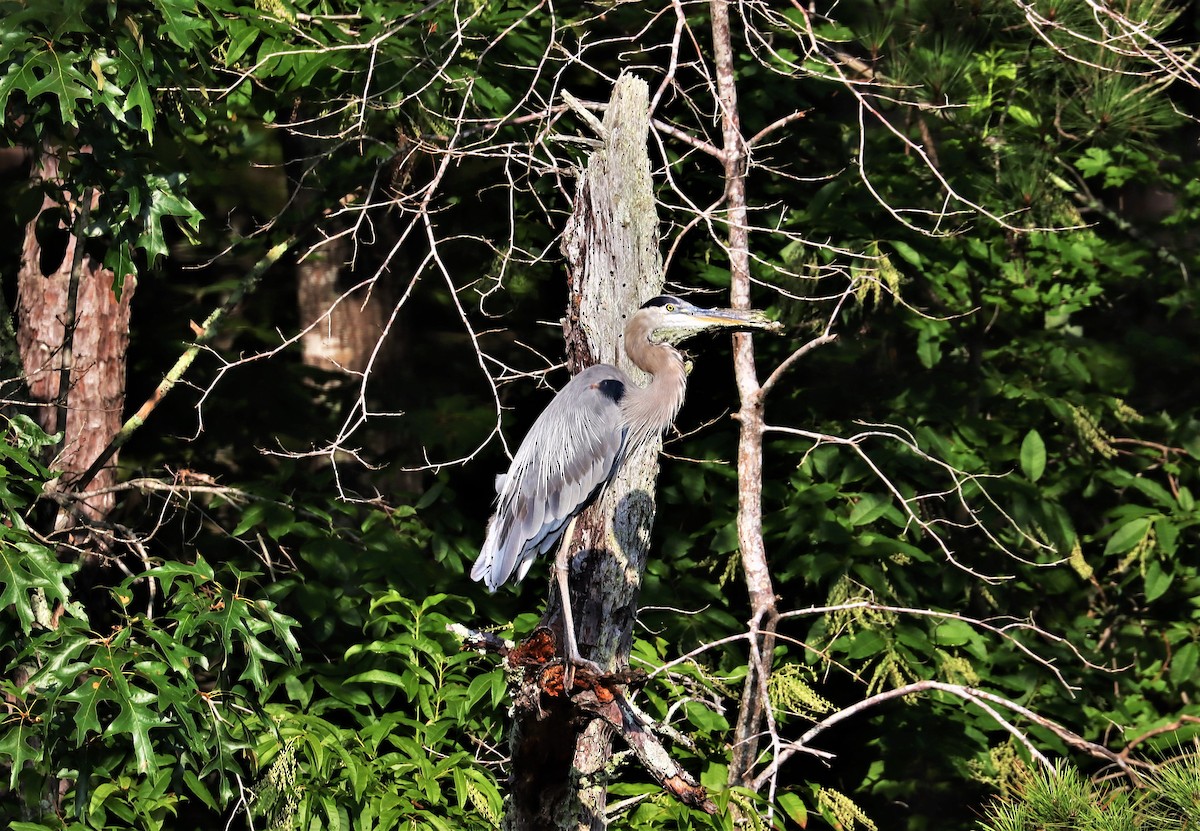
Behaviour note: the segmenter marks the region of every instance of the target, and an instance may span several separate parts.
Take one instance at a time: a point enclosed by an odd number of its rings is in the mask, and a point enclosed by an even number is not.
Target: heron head
[[[770,320],[763,312],[756,310],[741,310],[718,308],[703,308],[671,295],[660,295],[649,300],[641,306],[636,316],[647,318],[650,341],[676,345],[697,334],[716,330],[781,332],[784,327],[779,322]]]

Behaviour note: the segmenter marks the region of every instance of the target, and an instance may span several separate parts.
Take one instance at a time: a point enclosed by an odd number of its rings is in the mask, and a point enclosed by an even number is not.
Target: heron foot
[[[573,656],[564,656],[564,667],[563,686],[565,695],[569,695],[574,685],[575,669],[580,668],[597,677],[604,675],[605,671],[596,663],[577,654]]]

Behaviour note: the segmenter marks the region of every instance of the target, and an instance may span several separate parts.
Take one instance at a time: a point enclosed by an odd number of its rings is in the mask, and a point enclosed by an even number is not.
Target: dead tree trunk
[[[64,437],[52,466],[63,473],[63,489],[67,490],[98,456],[122,425],[129,335],[130,302],[136,285],[129,275],[119,299],[113,291],[114,274],[77,246],[81,245],[74,217],[64,217],[61,223],[52,219],[61,204],[47,195],[40,213],[26,228],[18,279],[17,314],[17,341],[36,422],[49,433],[63,431]],[[60,183],[59,158],[53,150],[42,151],[31,176],[55,187]],[[112,510],[115,494],[107,492],[77,503],[83,519],[102,520]],[[115,461],[97,475],[92,486],[101,490],[115,483]],[[45,245],[39,235],[39,227],[45,239],[65,240],[65,244]],[[75,524],[63,513],[56,530]],[[60,392],[65,381],[67,388],[65,398]]]
[[[647,147],[649,125],[647,84],[625,74],[617,82],[602,125],[596,125],[601,141],[578,180],[574,209],[564,234],[563,247],[571,282],[570,306],[564,325],[572,373],[597,362],[615,363],[642,384],[646,376],[625,358],[621,338],[627,316],[662,289],[663,277]],[[572,544],[571,587],[581,654],[610,671],[627,666],[655,504],[654,497],[660,442],[642,448],[628,461],[601,499],[580,517]],[[571,707],[548,711],[516,707],[512,737],[513,789],[504,826],[515,831],[606,828],[606,790],[601,773],[612,754],[613,726],[599,717],[573,724],[580,712]],[[547,619],[560,618],[561,602],[553,596],[548,606]]]

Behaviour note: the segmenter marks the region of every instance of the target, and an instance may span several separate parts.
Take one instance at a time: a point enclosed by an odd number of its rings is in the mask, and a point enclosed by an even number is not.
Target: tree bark
[[[646,300],[661,292],[663,277],[648,153],[649,100],[647,83],[625,73],[617,82],[600,131],[600,144],[579,176],[573,213],[567,224],[562,243],[570,276],[570,304],[564,326],[571,372],[598,362],[614,363],[638,382],[646,383],[645,375],[628,361],[621,344],[626,318]],[[610,672],[627,665],[655,503],[659,441],[633,454],[597,503],[579,517],[572,542],[571,598],[581,653]],[[612,756],[613,725],[601,718],[586,719],[581,729],[571,722],[580,714],[570,706],[546,710],[538,706],[522,707],[517,703],[511,740],[513,787],[505,822],[506,829],[602,829],[606,827],[604,768]],[[546,620],[561,629],[561,605],[552,585]]]
[[[379,291],[368,291],[367,286],[353,291],[343,278],[350,246],[346,237],[339,237],[311,252],[297,266],[297,298],[301,326],[307,329],[301,337],[302,360],[306,365],[327,371],[354,374],[365,370],[384,328],[384,310]]]
[[[306,365],[330,372],[357,374],[365,370],[383,330],[387,307],[377,286],[368,285],[355,288],[350,261],[353,245],[348,219],[333,212],[333,216],[323,216],[315,220],[316,243],[296,265],[297,304],[301,329],[301,360]],[[317,214],[328,194],[313,184],[315,164],[329,152],[329,142],[288,129],[281,132],[281,144],[295,213],[304,221]],[[313,116],[299,111],[292,116],[308,122]]]
[[[52,219],[62,204],[47,194],[40,213],[26,228],[18,277],[17,314],[17,340],[35,421],[48,433],[63,431],[64,437],[52,466],[62,472],[63,489],[69,488],[105,448],[122,424],[131,299],[136,286],[132,275],[127,275],[119,299],[113,290],[114,274],[90,255],[80,251],[74,221],[65,224]],[[60,159],[54,150],[42,151],[31,175],[37,180],[60,188]],[[114,506],[115,493],[104,493],[77,504],[85,519],[103,520]],[[98,490],[116,483],[115,458],[93,481]],[[57,531],[72,524],[66,514],[60,514]],[[65,240],[65,245],[47,244],[39,237],[39,227],[46,240]],[[77,281],[72,281],[72,267],[79,258]],[[60,385],[67,381],[66,399],[60,398]]]

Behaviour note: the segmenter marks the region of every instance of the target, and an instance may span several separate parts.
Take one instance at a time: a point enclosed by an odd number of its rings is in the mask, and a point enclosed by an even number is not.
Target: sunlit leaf
[[[43,546],[30,542],[11,542],[0,540],[0,608],[11,608],[17,616],[22,630],[27,633],[31,631],[35,617],[33,593],[41,590],[49,602],[68,603],[69,595],[64,579],[79,569],[77,564],[59,562],[54,552]]]
[[[1020,462],[1022,470],[1029,479],[1034,482],[1040,480],[1045,470],[1046,462],[1046,450],[1045,445],[1039,433],[1035,430],[1030,430],[1022,442],[1020,450]]]

